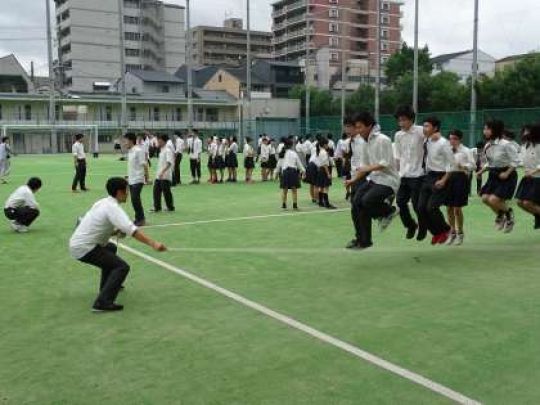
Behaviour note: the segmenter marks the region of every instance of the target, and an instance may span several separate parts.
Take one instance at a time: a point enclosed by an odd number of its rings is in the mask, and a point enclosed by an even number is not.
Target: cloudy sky
[[[539,0],[517,0],[513,2],[506,0],[480,0],[480,48],[498,58],[517,53],[523,53],[533,50],[540,51],[540,23],[539,25],[540,5]],[[15,53],[27,69],[33,60],[39,73],[47,72],[44,13],[45,0],[1,0],[0,17],[0,55]],[[433,55],[469,49],[472,45],[473,0],[420,0],[420,43],[429,45]],[[191,0],[193,24],[219,25],[226,16],[244,16],[245,0]],[[270,14],[272,0],[252,0],[253,29],[269,30],[271,25]],[[404,4],[403,37],[406,42],[413,43],[414,0],[403,0]],[[184,0],[168,0],[172,3],[184,4]]]

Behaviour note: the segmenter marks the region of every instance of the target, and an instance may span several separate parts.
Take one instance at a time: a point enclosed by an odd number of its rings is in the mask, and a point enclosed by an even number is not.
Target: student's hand
[[[481,171],[476,172],[475,174],[477,178],[477,179],[481,179],[481,178],[483,174],[483,172]]]
[[[167,249],[165,245],[163,243],[157,242],[154,241],[152,244],[152,248],[156,251],[160,252],[164,252],[168,250]]]
[[[525,177],[529,178],[533,177],[534,173],[532,171],[526,170],[524,174]]]
[[[436,181],[434,185],[436,189],[441,189],[445,187],[446,183],[445,181],[441,179],[441,180]]]
[[[509,178],[509,174],[507,172],[503,172],[499,174],[499,179],[503,180],[507,180]]]
[[[345,180],[344,183],[343,182],[345,188],[347,188],[353,185],[353,181],[351,180]]]
[[[330,174],[328,174],[328,179],[332,180],[332,175]]]

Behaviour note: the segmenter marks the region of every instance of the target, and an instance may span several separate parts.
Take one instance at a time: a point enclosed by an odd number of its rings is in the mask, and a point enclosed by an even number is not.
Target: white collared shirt
[[[476,162],[474,158],[472,150],[467,147],[460,145],[455,152],[452,148],[453,156],[454,154],[455,166],[453,170],[458,171],[470,172],[474,170],[476,166]]]
[[[305,140],[303,144],[304,152],[305,155],[309,155],[312,154],[312,142],[308,140]]]
[[[134,145],[128,152],[128,181],[129,185],[141,184],[145,182],[145,168],[147,164],[146,156],[144,150],[138,145]]]
[[[540,144],[533,145],[524,146],[523,158],[523,162],[524,168],[527,172],[528,171],[540,170]],[[536,173],[533,177],[540,178],[540,173]]]
[[[219,147],[217,143],[218,142],[212,141],[209,146],[208,149],[208,154],[213,158],[217,157],[219,152]]]
[[[238,144],[236,142],[232,142],[229,147],[229,152],[231,152],[237,154],[238,152]]]
[[[138,229],[129,218],[116,199],[110,196],[97,201],[82,219],[72,236],[69,243],[70,254],[76,259],[81,259],[97,246],[105,246],[108,242],[113,233],[117,230],[127,235],[132,236]]]
[[[0,161],[6,160],[8,152],[7,151],[7,147],[6,143],[2,143],[4,142],[0,143]]]
[[[177,154],[181,154],[184,152],[185,148],[185,142],[181,137],[177,137],[176,141],[175,142],[175,149]]]
[[[337,159],[341,159],[344,157],[345,147],[345,143],[346,141],[342,139],[341,139],[339,140],[338,140],[334,155],[335,158]]]
[[[4,208],[15,208],[28,207],[37,209],[39,206],[32,191],[29,186],[25,185],[19,187],[10,195],[5,204]]]
[[[400,178],[395,166],[395,162],[391,139],[387,136],[379,132],[378,129],[374,129],[369,136],[367,143],[367,157],[369,165],[378,165],[383,166],[382,170],[373,171],[369,175],[368,179],[374,183],[392,188],[396,194],[400,184]]]
[[[513,144],[507,140],[503,139],[497,139],[487,143],[484,149],[487,160],[486,167],[493,168],[501,168],[512,167],[517,168],[519,165],[519,156]]]
[[[447,139],[441,136],[436,140],[428,139],[426,143],[427,152],[426,163],[426,168],[427,172],[452,172],[455,168],[455,161],[450,144]]]
[[[202,141],[201,139],[197,137],[197,138],[194,137],[189,139],[192,139],[190,143],[188,138],[188,147],[189,147],[191,151],[189,155],[190,159],[199,159],[202,152]]]
[[[276,170],[285,170],[289,168],[293,168],[298,170],[303,173],[305,170],[304,166],[301,161],[297,153],[291,149],[288,149],[285,153],[284,158],[279,160],[277,165]]]
[[[156,172],[156,176],[158,179],[162,172],[168,164],[170,164],[169,168],[163,173],[163,177],[159,180],[165,180],[172,181],[173,169],[175,158],[174,153],[170,146],[166,144],[165,146],[161,148],[158,160],[157,168]]]
[[[243,150],[244,157],[254,157],[254,149],[249,143],[245,143]]]
[[[355,173],[358,169],[362,167],[367,166],[368,162],[367,149],[367,144],[365,140],[360,135],[356,135],[349,140],[348,148],[349,147],[351,151],[351,172],[354,178]]]
[[[77,160],[82,160],[86,158],[85,152],[84,150],[84,146],[82,142],[77,141],[73,144],[72,148],[72,152],[73,156],[75,156]]]
[[[401,177],[410,178],[417,178],[425,175],[423,167],[424,151],[423,147],[425,140],[423,132],[423,127],[414,125],[407,131],[402,130],[397,132],[395,136],[395,156],[399,163],[399,173]]]
[[[319,152],[319,153],[318,157],[315,151],[314,155],[318,158],[315,160],[315,164],[319,167],[330,166],[330,158],[328,152],[323,148],[321,148]]]
[[[260,147],[260,158],[262,162],[267,162],[269,159],[271,151],[271,146],[268,144],[264,144],[263,142]]]

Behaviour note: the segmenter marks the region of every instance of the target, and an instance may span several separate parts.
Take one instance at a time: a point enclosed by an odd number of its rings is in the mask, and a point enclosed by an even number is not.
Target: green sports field
[[[159,254],[129,239],[121,242],[143,255],[120,249],[120,253],[131,265],[131,274],[118,301],[127,307],[122,314],[94,314],[90,312],[98,281],[98,271],[73,261],[66,247],[77,217],[104,195],[104,184],[108,176],[126,174],[126,164],[106,155],[89,162],[88,194],[71,194],[72,159],[66,156],[15,157],[10,185],[0,185],[0,201],[31,175],[41,175],[45,188],[37,195],[43,212],[29,234],[13,234],[4,220],[0,228],[0,404],[452,404],[452,400],[257,311],[169,270],[184,270],[239,295],[480,402],[491,404],[540,404],[540,234],[532,229],[532,219],[518,212],[516,229],[510,236],[494,231],[492,215],[474,199],[466,211],[466,243],[460,247],[432,246],[404,240],[402,226],[397,220],[385,234],[374,233],[376,247],[366,252],[348,252],[342,248],[352,238],[352,227],[340,184],[335,185],[331,198],[342,210],[329,213],[311,205],[305,188],[301,190],[300,214],[280,210],[279,191],[276,183],[182,186],[174,190],[177,212],[147,216],[151,226],[145,232],[166,244],[171,251]],[[150,209],[151,189],[144,190],[145,209]]]

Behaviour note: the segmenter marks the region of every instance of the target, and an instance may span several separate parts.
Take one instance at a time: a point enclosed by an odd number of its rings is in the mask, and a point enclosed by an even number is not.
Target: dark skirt
[[[312,162],[310,162],[307,167],[305,178],[305,182],[311,185],[316,185],[317,179],[318,168],[316,164]]]
[[[540,204],[540,178],[532,178],[525,177],[521,181],[517,190],[516,195],[516,199],[524,201],[530,201],[536,204]]]
[[[296,189],[301,188],[300,175],[298,169],[292,168],[288,168],[281,172],[280,181],[280,189]]]
[[[484,186],[481,191],[481,195],[494,195],[499,198],[505,200],[509,200],[513,198],[517,185],[518,180],[518,176],[515,170],[507,179],[502,181],[499,177],[500,173],[505,171],[509,168],[493,168],[489,170],[489,176],[487,182]]]
[[[318,169],[316,184],[317,187],[322,188],[327,188],[331,186],[332,184],[332,179],[328,177],[327,173],[326,172],[323,167],[322,167]]]
[[[265,169],[269,169],[270,168],[269,161],[261,161],[261,168]]]
[[[224,159],[220,156],[216,156],[216,157],[214,161],[214,168],[220,170],[224,169],[226,167]]]
[[[463,172],[455,172],[452,173],[448,182],[447,189],[447,197],[445,205],[449,207],[464,207],[468,205],[468,201],[470,188],[470,180],[468,174]]]
[[[269,163],[269,168],[271,169],[275,169],[277,166],[277,160],[274,154],[270,155],[268,163]]]
[[[209,155],[208,157],[207,168],[210,169],[214,169],[214,162],[212,156]]]
[[[246,157],[244,160],[244,168],[247,169],[252,169],[255,167],[254,158],[252,157]]]
[[[237,168],[238,166],[238,162],[236,153],[232,152],[231,152],[227,155],[226,160],[226,167],[229,168]]]

